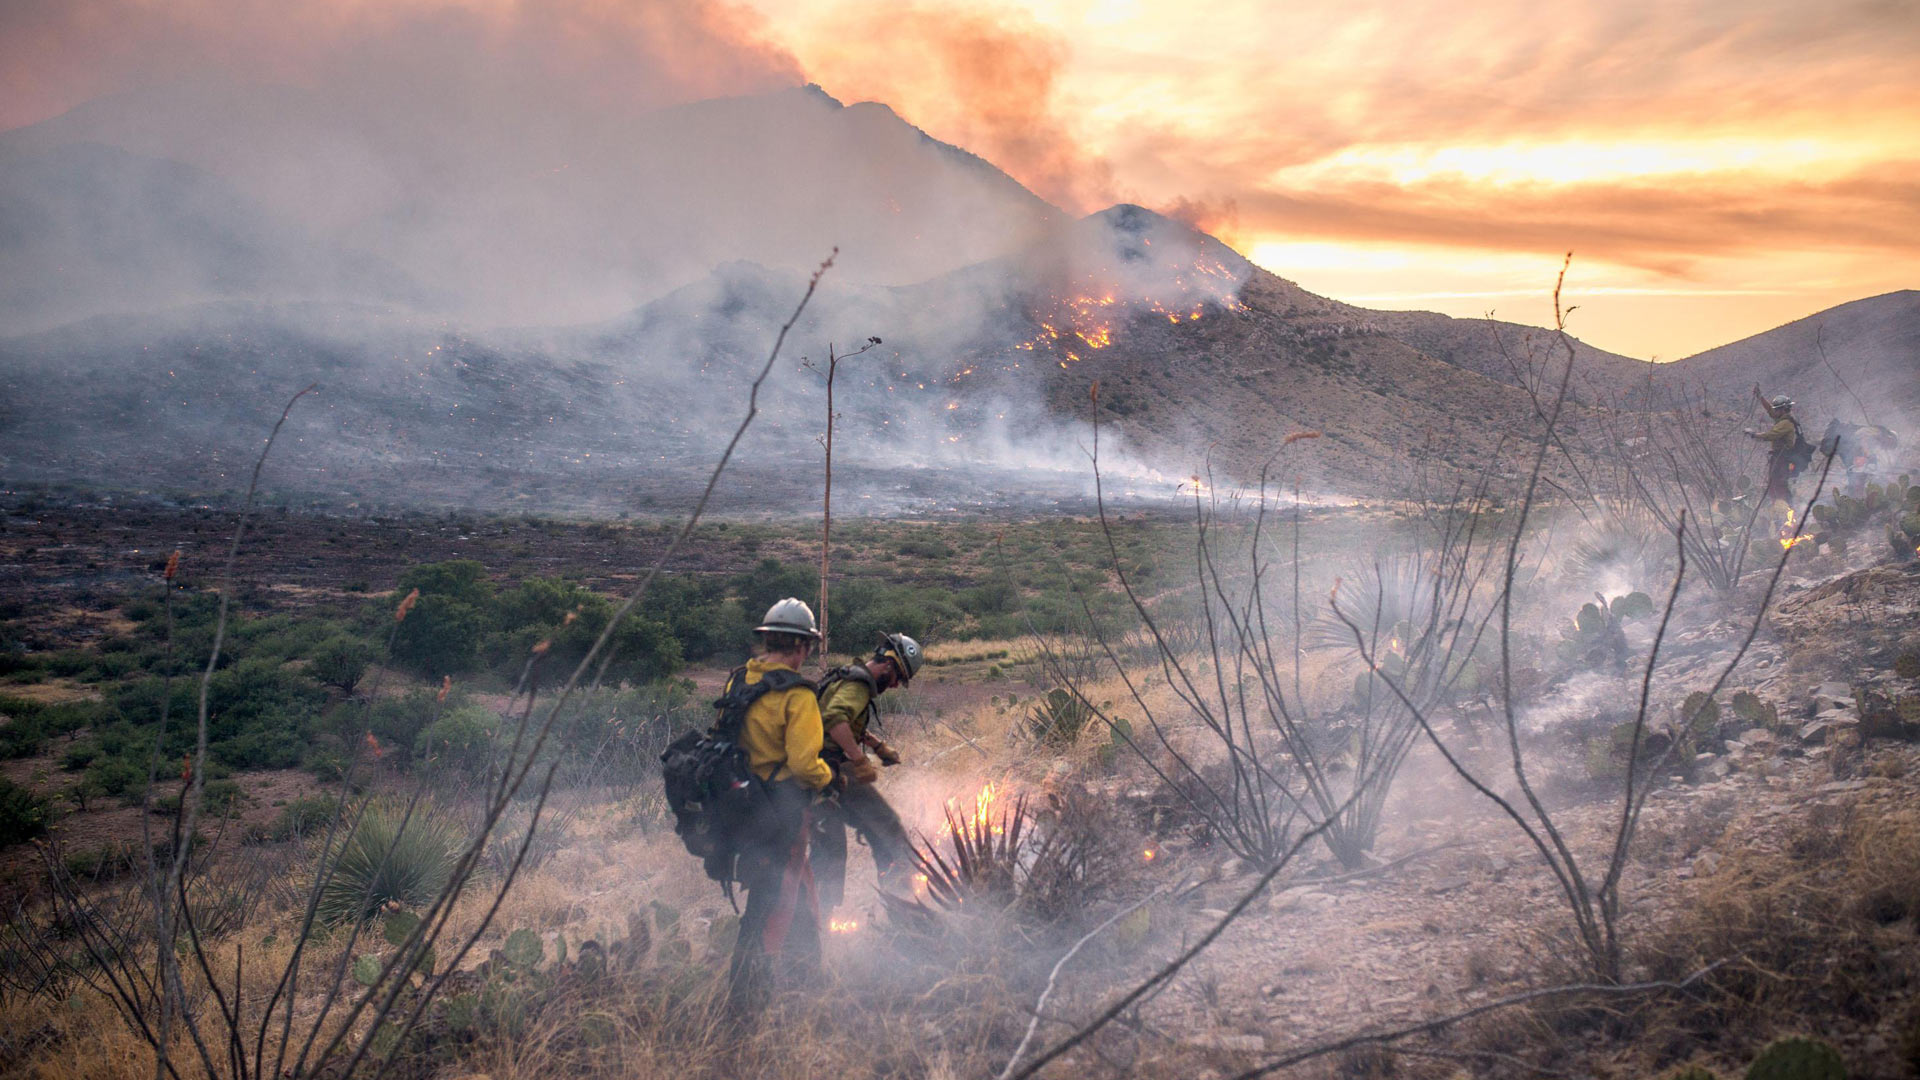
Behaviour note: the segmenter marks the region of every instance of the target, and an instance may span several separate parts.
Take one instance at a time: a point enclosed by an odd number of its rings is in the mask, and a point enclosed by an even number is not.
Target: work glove
[[[871,757],[864,757],[858,760],[849,761],[846,766],[850,784],[871,784],[878,780],[879,770]]]
[[[877,742],[872,747],[872,752],[885,766],[892,766],[900,764],[902,759],[898,751],[885,742]]]

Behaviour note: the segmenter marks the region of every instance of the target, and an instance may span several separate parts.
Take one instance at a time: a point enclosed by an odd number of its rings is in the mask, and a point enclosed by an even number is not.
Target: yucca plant
[[[939,933],[941,913],[996,916],[1011,909],[1017,902],[1023,872],[1021,861],[1028,837],[1029,813],[1024,795],[996,811],[984,792],[968,813],[947,805],[946,826],[942,834],[949,855],[942,855],[939,844],[923,836],[913,849],[916,871],[925,894],[906,897],[881,892],[890,921],[895,928],[922,936]]]
[[[462,828],[420,804],[410,808],[378,805],[367,808],[344,840],[340,841],[325,865],[328,876],[316,906],[317,916],[328,923],[360,920],[391,903],[412,907],[428,904],[445,889],[465,841]]]

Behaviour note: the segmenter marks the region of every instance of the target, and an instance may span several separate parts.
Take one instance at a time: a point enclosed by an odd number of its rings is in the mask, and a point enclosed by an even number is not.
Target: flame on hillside
[[[1789,506],[1785,523],[1780,527],[1779,534],[1780,543],[1783,548],[1789,550],[1798,544],[1808,541],[1813,537],[1807,534],[1795,535],[1796,518],[1793,510]]]
[[[1111,346],[1124,323],[1134,317],[1159,317],[1175,325],[1199,320],[1210,310],[1240,311],[1246,307],[1238,298],[1239,281],[1223,262],[1204,255],[1189,264],[1168,268],[1165,278],[1135,297],[1115,283],[1117,276],[1103,270],[1083,275],[1068,294],[1053,296],[1038,317],[1041,332],[1015,347],[1026,352],[1057,345],[1071,349],[1100,350]],[[1067,351],[1066,363],[1080,358],[1076,352]]]
[[[968,834],[975,834],[984,822],[992,835],[1001,835],[1004,831],[1004,820],[995,820],[993,813],[996,803],[1002,792],[994,782],[989,781],[973,797],[971,806],[964,809],[958,799],[948,799],[945,805],[948,812],[946,822],[941,826],[940,835],[949,837],[953,832],[953,823],[957,820]]]

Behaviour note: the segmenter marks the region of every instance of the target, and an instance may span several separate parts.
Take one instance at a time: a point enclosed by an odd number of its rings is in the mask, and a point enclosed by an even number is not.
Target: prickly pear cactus
[[[1911,727],[1920,727],[1920,694],[1904,694],[1895,699],[1894,709],[1902,722]]]
[[[1745,1075],[1747,1080],[1845,1080],[1847,1073],[1843,1059],[1833,1047],[1820,1040],[1803,1037],[1789,1037],[1777,1040],[1765,1048],[1749,1067]]]
[[[1740,691],[1733,695],[1730,705],[1734,714],[1746,727],[1760,727],[1772,730],[1778,730],[1780,726],[1780,719],[1777,707],[1765,701],[1750,691]]]
[[[1687,1065],[1679,1068],[1667,1074],[1662,1080],[1719,1080],[1718,1075],[1703,1066],[1695,1065]]]
[[[1720,720],[1719,705],[1704,691],[1695,691],[1688,696],[1682,704],[1680,718],[1686,726],[1686,734],[1696,742],[1709,738],[1717,731]]]
[[[1920,651],[1910,651],[1902,654],[1895,660],[1894,671],[1899,677],[1907,679],[1920,679]]]

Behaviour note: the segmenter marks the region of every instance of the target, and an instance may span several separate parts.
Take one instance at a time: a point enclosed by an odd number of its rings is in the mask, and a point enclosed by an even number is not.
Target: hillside
[[[656,110],[609,129],[544,123],[540,117],[443,116],[294,89],[207,82],[102,98],[46,122],[0,134],[0,206],[18,226],[0,234],[0,335],[47,329],[94,314],[144,311],[206,300],[394,302],[471,327],[606,319],[738,259],[784,269],[810,269],[838,245],[841,279],[894,286],[920,280],[1014,250],[1063,218],[1060,212],[978,157],[924,135],[881,104],[844,105],[815,86]]]
[[[1709,387],[1724,398],[1742,398],[1756,382],[1770,394],[1785,393],[1797,399],[1801,413],[1823,425],[1828,417],[1886,425],[1911,433],[1920,411],[1920,291],[1904,290],[1846,303],[1754,336],[1664,366],[1660,372],[1672,382]]]

